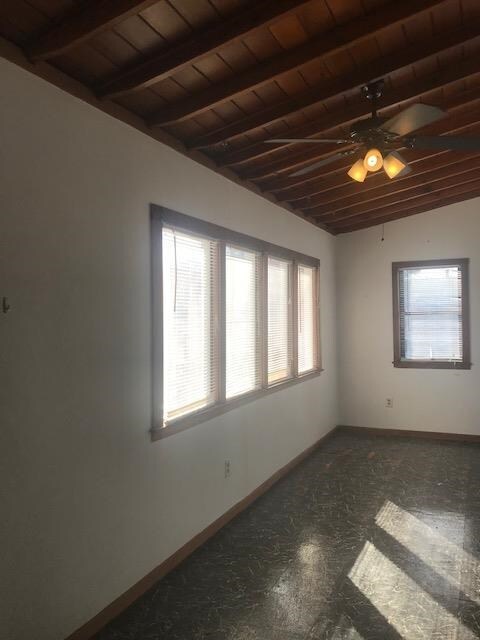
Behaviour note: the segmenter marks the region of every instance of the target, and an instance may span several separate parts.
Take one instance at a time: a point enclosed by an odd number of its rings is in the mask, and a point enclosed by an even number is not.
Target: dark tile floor
[[[480,637],[480,446],[403,438],[362,436],[338,433],[292,472],[97,635],[98,640],[467,640]]]

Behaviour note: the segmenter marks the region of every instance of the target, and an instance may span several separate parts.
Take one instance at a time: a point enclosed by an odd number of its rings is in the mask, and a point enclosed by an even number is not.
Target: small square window
[[[445,260],[393,263],[394,346],[394,366],[399,367],[426,368],[470,368],[470,358],[468,304],[468,259],[452,260]]]

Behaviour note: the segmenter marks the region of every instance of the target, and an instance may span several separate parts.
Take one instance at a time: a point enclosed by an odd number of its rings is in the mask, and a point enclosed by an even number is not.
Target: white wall
[[[337,262],[339,359],[340,419],[342,424],[373,427],[384,427],[480,434],[480,343],[478,337],[480,318],[480,198],[385,224],[385,241],[381,242],[381,226],[340,236],[337,247]],[[393,368],[393,333],[391,265],[392,261],[470,257],[470,290],[473,368],[466,371],[407,369]],[[393,410],[385,407],[386,397],[393,397]]]
[[[1,143],[0,295],[8,295],[12,308],[8,315],[1,315],[0,450],[1,535],[0,548],[0,636],[12,640],[60,640],[81,625],[249,492],[335,425],[337,420],[334,267],[334,238],[177,153],[4,61],[0,61],[2,92],[0,101]],[[163,441],[150,443],[150,354],[149,203],[156,203],[321,258],[323,373],[320,377],[283,390]],[[223,459],[232,460],[232,478],[223,480]]]

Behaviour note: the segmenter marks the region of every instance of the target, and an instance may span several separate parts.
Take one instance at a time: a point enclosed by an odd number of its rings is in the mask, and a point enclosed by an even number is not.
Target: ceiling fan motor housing
[[[367,99],[372,101],[377,100],[381,97],[383,93],[384,83],[384,79],[379,79],[368,84],[362,87],[362,93]]]

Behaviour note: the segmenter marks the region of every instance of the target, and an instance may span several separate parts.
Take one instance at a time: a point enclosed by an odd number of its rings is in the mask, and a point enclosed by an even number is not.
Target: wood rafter
[[[319,194],[333,199],[337,199],[342,197],[335,198],[344,188],[357,187],[356,193],[359,194],[358,184],[346,178],[346,172],[351,164],[342,167],[325,176],[318,176],[316,181],[319,185]],[[442,155],[451,153],[447,151],[431,151],[419,156],[408,153],[402,152],[402,157],[404,157],[415,172],[425,170]],[[385,183],[381,174],[376,174],[371,176],[367,176],[367,181],[363,184],[366,193],[370,189],[374,189],[389,183]],[[293,206],[299,211],[303,211],[302,205],[298,205],[294,200],[287,200],[291,206]],[[464,133],[480,133],[480,128],[465,128]],[[302,201],[311,201],[315,195],[311,197],[305,196]],[[406,179],[407,176],[395,178],[396,182]],[[304,207],[307,214],[308,208]],[[342,179],[338,180],[341,174]]]
[[[41,35],[30,42],[26,49],[26,53],[32,60],[47,59],[59,54],[93,36],[98,32],[108,28],[136,13],[154,4],[157,0],[88,0],[88,2],[81,3],[65,15],[63,19],[54,24]]]
[[[315,208],[309,209],[309,214],[327,224],[334,224],[377,209],[387,205],[403,202],[420,194],[431,193],[434,189],[454,186],[470,179],[475,176],[480,177],[480,156],[475,156],[467,159],[463,158],[454,163],[448,164],[441,168],[431,170],[423,175],[416,175],[397,185],[392,185],[393,190],[379,190],[375,197],[364,200],[359,199],[354,205],[326,213]],[[428,172],[428,183],[425,179]]]
[[[248,10],[243,10],[217,24],[209,27],[185,41],[117,75],[99,86],[97,91],[100,96],[114,97],[135,90],[147,87],[161,80],[206,56],[214,53],[223,47],[244,37],[258,28],[267,26],[280,18],[294,12],[309,0],[264,0],[254,3]]]
[[[361,88],[365,84],[378,78],[383,77],[407,68],[414,63],[418,63],[470,41],[480,37],[480,25],[469,25],[446,34],[441,38],[433,38],[424,42],[408,47],[395,56],[388,56],[371,62],[363,68],[352,73],[331,80],[318,86],[291,97],[278,104],[263,109],[234,122],[192,139],[187,143],[190,148],[203,148],[235,137],[274,122],[286,116],[302,110],[316,103],[330,99],[341,94]]]
[[[286,51],[270,60],[259,64],[225,81],[181,101],[168,105],[152,116],[149,121],[153,125],[164,124],[184,119],[203,112],[246,91],[251,90],[288,72],[299,68],[315,59],[320,60],[340,52],[366,39],[370,38],[386,28],[396,25],[413,15],[420,15],[437,5],[441,4],[446,0],[404,0],[403,2],[386,5],[359,19],[340,26],[298,47]]]
[[[33,64],[17,46],[0,37],[0,56],[28,71],[35,74],[59,88],[66,91],[94,107],[136,129],[146,135],[150,135],[156,140],[186,155],[195,161],[213,170],[215,166],[211,159],[202,153],[189,151],[177,140],[160,129],[152,133],[141,118],[137,117],[126,109],[109,100],[100,100],[91,90],[81,83],[70,78],[47,62]],[[222,170],[218,172],[231,181],[240,185],[271,202],[278,205],[293,214],[319,227],[324,228],[322,224],[285,203],[280,203],[273,194],[262,193],[255,184],[243,181],[234,173],[228,170]]]
[[[457,82],[479,72],[478,56],[473,56],[450,68],[446,74],[438,73],[434,74],[430,77],[422,78],[407,86],[386,96],[385,103],[380,110],[380,115],[384,118],[394,114],[394,108],[407,101],[420,98],[431,91]],[[289,153],[287,157],[283,154],[276,159],[270,155],[262,162],[257,162],[250,168],[239,168],[238,172],[243,178],[254,180],[284,171],[290,171],[325,155],[329,152],[340,150],[338,146],[316,145],[289,145]],[[455,96],[441,101],[436,100],[436,106],[449,111],[463,106],[469,99],[464,96],[460,97]],[[345,117],[342,112],[335,116],[337,123],[336,127],[348,125],[342,121]],[[323,134],[327,138],[329,133],[324,129]],[[471,92],[477,97],[480,92]],[[441,76],[449,76],[447,80]]]
[[[480,197],[480,185],[477,181],[477,184],[469,183],[456,189],[454,194],[451,189],[445,197],[435,194],[429,198],[425,196],[421,205],[417,202],[408,207],[394,211],[389,210],[381,212],[377,218],[365,218],[355,224],[343,227],[331,227],[332,233],[344,233],[356,231],[377,225],[384,224],[395,220],[425,212],[438,208],[474,198]]]
[[[397,147],[413,172],[390,181],[384,173],[369,174],[362,185],[351,181],[346,172],[365,149],[359,145],[357,155],[345,156],[301,176],[290,175],[343,149],[354,150],[353,145],[288,143],[268,144],[268,138],[348,138],[351,125],[371,115],[370,103],[360,95],[362,86],[383,77],[386,85],[376,110],[382,118],[390,118],[413,103],[422,102],[445,109],[447,117],[415,131],[413,135],[480,137],[480,13],[477,0],[381,0],[372,4],[356,0],[228,0],[48,0],[21,2],[7,0],[8,10],[0,12],[0,55],[67,91],[320,228],[336,233],[356,230],[480,195],[480,150],[475,139],[453,151],[443,150],[434,139],[429,150]]]
[[[395,178],[394,182],[386,181],[384,174],[375,174],[364,183],[364,187],[359,193],[358,186],[353,182],[349,182],[325,193],[303,198],[295,203],[296,207],[306,212],[310,209],[315,209],[316,214],[330,214],[368,200],[373,200],[378,197],[399,191],[411,184],[423,184],[430,178],[436,179],[437,173],[440,169],[443,176],[448,176],[450,171],[456,170],[456,166],[467,161],[462,153],[458,156],[447,151],[442,151],[426,158],[417,159],[414,172]],[[469,133],[476,134],[480,133],[480,126],[476,126]]]
[[[353,215],[348,218],[331,221],[330,225],[337,231],[348,228],[357,221],[374,220],[381,218],[386,215],[392,215],[396,213],[401,212],[410,207],[421,206],[425,204],[434,204],[440,201],[445,194],[450,197],[462,194],[466,191],[480,188],[480,179],[478,170],[473,170],[460,178],[454,177],[433,185],[425,185],[408,196],[405,196],[398,200],[393,199],[397,196],[392,196],[392,199],[386,199],[380,204],[370,211],[361,215]]]

